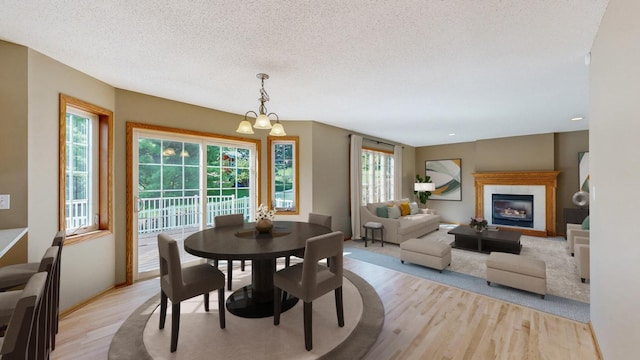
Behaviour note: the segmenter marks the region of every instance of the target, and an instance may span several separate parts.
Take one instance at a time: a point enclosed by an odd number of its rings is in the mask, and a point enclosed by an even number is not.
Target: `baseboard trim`
[[[108,288],[101,292],[94,295],[89,298],[86,299],[81,302],[76,304],[65,310],[60,312],[59,317],[61,319],[76,311],[92,302],[98,298],[115,289],[116,287],[117,286],[113,286],[109,288]]]
[[[591,334],[596,350],[598,358],[601,360],[603,359],[603,356],[594,330],[591,321],[589,321],[588,324]]]

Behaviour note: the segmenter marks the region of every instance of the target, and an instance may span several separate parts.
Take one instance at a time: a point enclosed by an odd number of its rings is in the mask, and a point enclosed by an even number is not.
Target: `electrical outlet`
[[[4,194],[0,195],[0,209],[10,209],[10,195],[8,194]]]

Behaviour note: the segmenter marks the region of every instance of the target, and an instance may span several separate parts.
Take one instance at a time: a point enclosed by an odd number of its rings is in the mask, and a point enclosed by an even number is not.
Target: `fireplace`
[[[496,194],[492,194],[492,224],[497,225],[504,225],[531,228],[533,228],[534,200],[533,195]]]

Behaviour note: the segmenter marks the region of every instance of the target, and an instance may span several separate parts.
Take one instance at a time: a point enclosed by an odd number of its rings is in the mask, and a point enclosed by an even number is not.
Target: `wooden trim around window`
[[[146,130],[164,132],[172,134],[189,135],[212,138],[222,140],[230,140],[249,143],[253,143],[256,150],[255,166],[256,176],[256,199],[260,199],[261,178],[260,173],[261,140],[241,137],[224,135],[199,131],[132,122],[127,122],[126,125],[126,221],[126,278],[125,285],[131,285],[133,282],[133,230],[131,225],[134,214],[133,209],[134,206],[132,177],[133,173],[133,134],[134,130]]]
[[[299,166],[300,162],[299,155],[299,136],[267,136],[267,177],[268,181],[267,194],[268,207],[271,208],[272,194],[272,183],[273,179],[272,170],[273,165],[272,152],[272,146],[274,142],[283,141],[293,142],[295,147],[295,190],[295,211],[277,211],[276,215],[298,215],[300,211],[299,204],[300,183],[299,178]]]
[[[113,112],[109,110],[73,97],[60,93],[59,98],[59,223],[58,227],[60,231],[66,231],[66,211],[65,202],[66,180],[66,119],[67,105],[93,114],[98,115],[98,137],[99,141],[98,148],[99,154],[98,171],[99,183],[98,198],[99,222],[97,231],[76,235],[66,236],[65,245],[79,242],[110,234],[113,228]]]

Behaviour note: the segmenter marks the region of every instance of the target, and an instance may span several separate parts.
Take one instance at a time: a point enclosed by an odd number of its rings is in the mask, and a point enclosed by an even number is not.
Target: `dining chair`
[[[37,273],[40,266],[40,262],[31,262],[27,263],[14,264],[0,267],[0,291],[4,291],[19,286],[25,285],[33,274]],[[60,257],[64,240],[64,232],[58,232],[54,238],[51,246],[59,246],[59,251],[58,262]]]
[[[208,264],[200,264],[182,269],[177,242],[169,236],[161,233],[158,237],[158,246],[160,258],[160,274],[161,296],[159,329],[164,329],[167,307],[167,299],[172,300],[171,352],[176,352],[180,320],[180,302],[202,294],[204,295],[204,305],[205,311],[209,312],[209,291],[218,290],[218,304],[220,328],[225,329],[225,300],[224,289],[225,281],[224,274],[216,268]]]
[[[332,217],[329,215],[320,214],[316,213],[309,213],[308,216],[308,222],[311,223],[321,225],[327,227],[331,229],[332,225]],[[328,267],[330,262],[329,258],[325,259]]]
[[[219,228],[217,227],[235,226],[244,224],[244,214],[231,214],[229,215],[220,215],[214,217],[214,227]],[[227,288],[230,292],[232,289],[232,272],[233,262],[231,259],[227,259]],[[245,260],[241,260],[241,271],[245,271]]]
[[[48,274],[44,272],[40,272],[33,275],[26,284],[24,289],[19,291],[20,295],[17,299],[15,309],[12,314],[5,332],[5,336],[0,339],[0,358],[4,360],[37,358],[39,357],[29,357],[29,348],[37,343],[37,338],[39,317],[42,313],[44,295]]]
[[[305,251],[303,262],[277,271],[274,275],[274,325],[279,325],[280,319],[282,291],[286,291],[304,302],[303,307],[303,314],[305,345],[306,350],[312,350],[312,302],[332,290],[334,291],[338,324],[340,328],[344,326],[343,298],[342,294],[343,274],[343,246],[344,236],[341,231],[334,232],[313,237],[306,240]],[[319,264],[319,260],[331,257],[331,266],[327,267]]]

